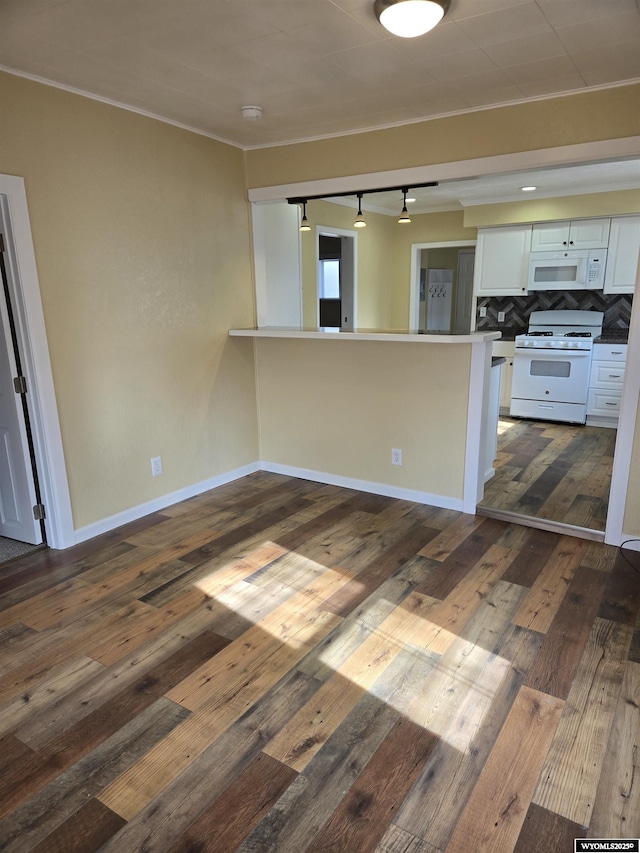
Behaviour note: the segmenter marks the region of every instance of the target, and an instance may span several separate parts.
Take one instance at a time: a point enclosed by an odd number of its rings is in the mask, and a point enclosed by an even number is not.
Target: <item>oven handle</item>
[[[578,350],[552,349],[516,348],[513,354],[517,357],[526,357],[531,360],[534,359],[542,359],[549,358],[555,360],[570,358],[578,358],[591,357],[591,350]]]

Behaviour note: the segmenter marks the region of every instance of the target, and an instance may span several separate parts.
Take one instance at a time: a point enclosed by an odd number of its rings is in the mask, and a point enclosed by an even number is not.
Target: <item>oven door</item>
[[[539,401],[585,404],[587,399],[591,356],[591,350],[530,349],[524,350],[515,350],[512,390],[512,398]]]

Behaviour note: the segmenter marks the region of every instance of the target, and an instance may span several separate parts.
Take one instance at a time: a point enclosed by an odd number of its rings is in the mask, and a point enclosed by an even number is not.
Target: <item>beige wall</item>
[[[408,328],[409,320],[410,286],[411,276],[411,246],[415,243],[430,243],[462,241],[468,240],[472,243],[477,239],[477,229],[464,226],[463,211],[450,211],[438,213],[411,215],[411,223],[407,225],[398,225],[394,219],[393,242],[394,267],[391,324],[393,328]]]
[[[300,340],[256,339],[257,367],[263,461],[460,499],[463,487],[471,344],[443,344]],[[403,449],[403,467],[391,466],[391,448]]]
[[[542,199],[529,199],[525,201],[467,207],[464,212],[464,224],[470,228],[519,223],[540,222],[556,220],[634,214],[640,212],[640,190],[625,190],[615,192],[593,193],[567,197]]]
[[[0,74],[1,139],[0,172],[25,177],[25,181],[74,517],[76,528],[258,459],[253,355],[250,341],[227,338],[228,328],[254,324],[248,205],[245,200],[243,155],[237,149],[124,110],[9,75]],[[149,458],[161,455],[165,474],[152,479]]]
[[[310,142],[247,151],[247,181],[250,188],[272,186],[342,176],[347,176],[478,158],[502,154],[634,136],[640,132],[640,113],[638,109],[640,86],[636,84],[447,117],[376,131]]]
[[[390,249],[391,225],[395,221],[384,215],[367,212],[365,217],[367,224],[366,228],[354,229],[353,224],[357,211],[347,206],[319,200],[313,200],[307,203],[306,212],[312,231],[301,234],[302,279],[303,289],[303,325],[308,328],[315,328],[317,324],[317,296],[318,292],[316,246],[316,227],[329,231],[333,227],[356,233],[358,260],[357,274],[358,278],[357,293],[358,314],[357,325],[361,328],[389,328],[391,304],[391,284],[393,261]]]

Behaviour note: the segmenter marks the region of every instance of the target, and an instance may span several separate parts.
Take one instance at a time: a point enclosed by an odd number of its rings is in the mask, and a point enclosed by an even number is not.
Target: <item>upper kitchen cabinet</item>
[[[533,225],[531,251],[557,251],[565,249],[592,249],[607,248],[609,238],[610,222],[608,218],[564,221],[541,223]]]
[[[640,216],[622,216],[612,218],[604,286],[604,293],[634,293],[640,253]]]
[[[516,225],[479,229],[476,251],[474,278],[474,294],[478,296],[493,296],[522,295],[527,293],[528,269],[532,229],[532,225]]]

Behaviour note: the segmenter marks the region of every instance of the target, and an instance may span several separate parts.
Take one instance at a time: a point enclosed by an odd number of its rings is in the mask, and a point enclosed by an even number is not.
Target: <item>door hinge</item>
[[[27,387],[26,380],[24,376],[19,376],[14,378],[13,382],[16,395],[17,394],[27,394]]]
[[[33,507],[34,520],[45,520],[46,516],[44,504],[38,504]]]

